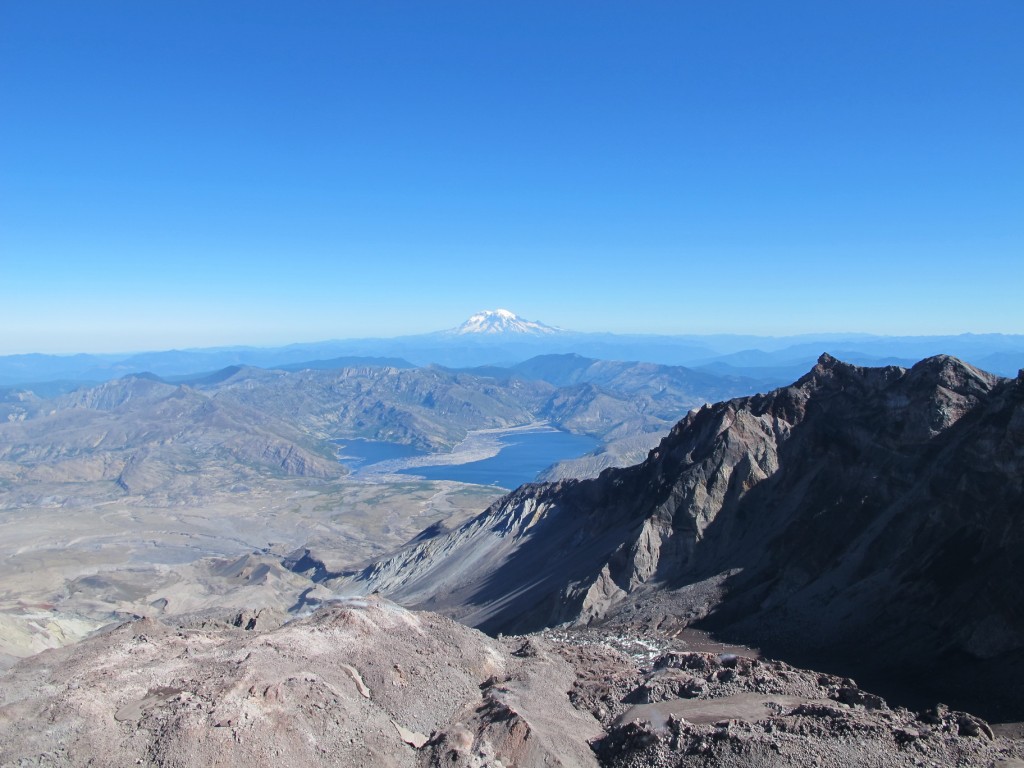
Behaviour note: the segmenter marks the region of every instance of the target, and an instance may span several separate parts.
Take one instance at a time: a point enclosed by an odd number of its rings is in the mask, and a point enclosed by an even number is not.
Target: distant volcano
[[[484,310],[474,315],[461,325],[446,332],[452,335],[484,334],[491,335],[517,335],[544,336],[563,332],[562,330],[539,322],[527,320],[506,309]]]

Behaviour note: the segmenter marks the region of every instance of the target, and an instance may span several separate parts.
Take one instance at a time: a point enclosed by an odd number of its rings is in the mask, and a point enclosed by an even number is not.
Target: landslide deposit
[[[822,668],[862,674],[901,696],[954,701],[1000,719],[1024,720],[1024,492],[1024,377],[1002,379],[943,355],[909,367],[862,368],[825,356],[797,383],[767,394],[735,399],[690,412],[639,466],[603,472],[598,479],[523,486],[456,531],[422,540],[409,549],[330,583],[337,589],[381,592],[406,605],[441,611],[488,632],[523,632],[563,624],[621,623],[669,635],[691,624],[714,629],[722,637]]]

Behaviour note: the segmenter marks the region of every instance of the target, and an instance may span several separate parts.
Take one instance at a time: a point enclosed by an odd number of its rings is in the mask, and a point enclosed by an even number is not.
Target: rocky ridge
[[[938,688],[1008,715],[1019,713],[1024,682],[1024,606],[1017,585],[1024,582],[1024,562],[1017,556],[1024,543],[1024,378],[1003,380],[948,357],[929,358],[912,367],[860,368],[825,356],[797,383],[773,392],[707,406],[685,417],[640,466],[604,472],[598,479],[521,487],[457,531],[430,539],[336,582],[337,589],[381,591],[404,603],[442,611],[490,632],[529,631],[563,623],[588,624],[639,611],[657,595],[665,614],[646,618],[669,629],[700,622],[735,640],[757,644],[775,655],[795,655],[874,673],[930,676],[935,669],[953,670]]]

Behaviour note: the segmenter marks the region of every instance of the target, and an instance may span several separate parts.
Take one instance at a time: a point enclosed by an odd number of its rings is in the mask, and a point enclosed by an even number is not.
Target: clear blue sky
[[[529,318],[572,329],[679,333],[864,331],[881,333],[1024,332],[1024,2],[917,0],[838,2],[386,2],[0,1],[0,351],[112,351],[237,343],[257,344],[420,332],[454,326],[478,309],[507,307]]]

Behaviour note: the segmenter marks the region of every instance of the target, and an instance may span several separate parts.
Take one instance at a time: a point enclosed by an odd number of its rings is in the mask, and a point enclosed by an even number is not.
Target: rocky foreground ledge
[[[258,622],[145,620],[128,623],[76,645],[27,658],[0,678],[0,765],[92,766],[111,765],[610,766],[1024,766],[1024,745],[996,735],[982,719],[939,706],[918,713],[892,708],[851,681],[741,654],[655,647],[643,640],[586,630],[493,638],[432,613],[410,612],[379,598],[333,603],[302,619],[264,630]]]

